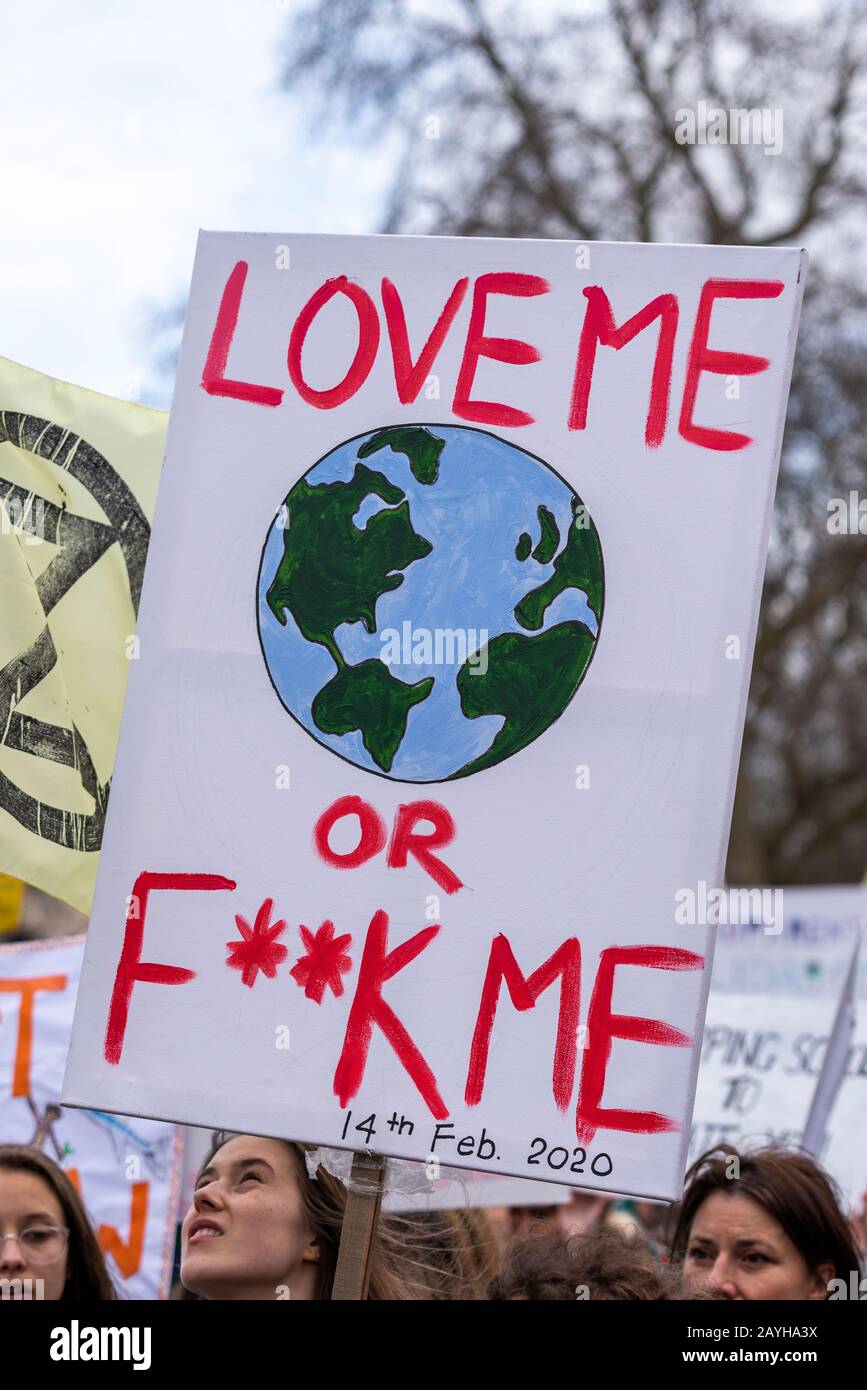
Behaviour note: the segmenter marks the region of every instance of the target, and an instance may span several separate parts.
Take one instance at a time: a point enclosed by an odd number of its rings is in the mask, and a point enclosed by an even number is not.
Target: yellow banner
[[[14,932],[18,926],[21,919],[24,891],[25,886],[20,880],[6,874],[0,873],[0,934]]]
[[[48,377],[0,358],[0,868],[62,899],[86,914],[90,909],[129,664],[137,655],[136,616],[168,421],[166,412],[122,402]]]

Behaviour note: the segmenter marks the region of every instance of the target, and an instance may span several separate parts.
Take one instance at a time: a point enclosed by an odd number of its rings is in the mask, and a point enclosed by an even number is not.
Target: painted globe
[[[386,427],[345,442],[314,464],[290,489],[266,536],[259,573],[257,607],[260,640],[271,683],[285,708],[319,744],[361,768],[395,780],[416,783],[438,782],[477,774],[520,752],[549,729],[569,705],[584,678],[599,638],[604,598],[603,556],[595,526],[576,492],[542,460],[489,433],[471,428],[414,424]]]

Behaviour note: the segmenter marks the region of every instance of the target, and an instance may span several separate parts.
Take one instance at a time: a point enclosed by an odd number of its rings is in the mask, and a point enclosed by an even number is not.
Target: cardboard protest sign
[[[198,248],[117,767],[65,1090],[67,1103],[111,1108],[527,1177],[665,1199],[680,1192],[707,984],[708,929],[674,921],[675,895],[686,885],[721,881],[805,260],[799,251],[547,242],[419,238],[206,234]]]
[[[128,1118],[96,1109],[92,1111],[61,1109],[59,1099],[83,954],[84,937],[0,946],[0,1138],[7,1143],[35,1144],[65,1170],[81,1194],[117,1288],[126,1298],[149,1299],[168,1296],[182,1166],[182,1145],[174,1127],[151,1120]]]
[[[759,1006],[756,995],[710,993],[690,1148],[690,1160],[721,1141],[750,1148],[773,1141],[799,1145],[834,1022],[835,1000],[763,997]],[[862,1007],[848,1056],[845,1078],[830,1116],[826,1142],[818,1156],[842,1187],[851,1203],[857,1202],[867,1186],[867,1017]]]

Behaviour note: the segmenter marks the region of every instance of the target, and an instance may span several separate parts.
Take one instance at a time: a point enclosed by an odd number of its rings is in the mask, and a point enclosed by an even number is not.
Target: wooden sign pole
[[[367,1298],[370,1273],[370,1258],[377,1229],[381,1204],[386,1160],[383,1156],[364,1152],[354,1153],[331,1301],[358,1301]]]

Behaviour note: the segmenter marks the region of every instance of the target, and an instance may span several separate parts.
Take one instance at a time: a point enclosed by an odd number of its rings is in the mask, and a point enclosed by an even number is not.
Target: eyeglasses
[[[41,1226],[27,1229],[19,1233],[11,1232],[0,1235],[0,1253],[8,1239],[14,1239],[22,1255],[31,1263],[35,1265],[52,1263],[60,1258],[66,1249],[69,1233],[68,1228],[49,1226]]]

